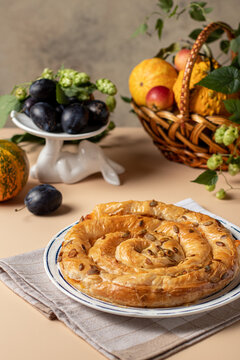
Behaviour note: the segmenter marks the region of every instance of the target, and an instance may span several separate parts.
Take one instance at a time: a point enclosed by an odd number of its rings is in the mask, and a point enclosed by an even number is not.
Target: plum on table
[[[47,184],[40,184],[31,189],[26,196],[24,200],[24,202],[29,211],[36,215],[46,215],[58,209],[60,206],[62,202],[62,196],[61,192],[57,190],[54,186]]]

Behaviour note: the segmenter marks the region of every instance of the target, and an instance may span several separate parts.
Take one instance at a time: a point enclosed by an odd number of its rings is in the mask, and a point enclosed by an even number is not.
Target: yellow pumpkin
[[[4,201],[14,197],[20,192],[26,183],[28,179],[29,173],[29,163],[26,155],[24,151],[18,146],[12,142],[7,140],[0,140],[0,201]]]
[[[228,95],[218,92],[209,89],[199,85],[194,85],[205,77],[209,73],[210,69],[210,60],[207,60],[196,63],[194,65],[190,80],[190,85],[189,87],[190,91],[189,106],[190,112],[199,114],[203,116],[214,115],[220,115],[227,116],[229,115],[225,108],[223,101],[230,98],[237,98],[239,94],[234,94]],[[180,71],[176,82],[174,85],[173,89],[176,102],[179,108],[180,104],[181,88],[183,79],[184,71]],[[220,67],[217,61],[213,60],[213,64],[215,69]]]
[[[139,105],[146,105],[146,95],[150,89],[156,86],[164,86],[170,89],[172,89],[175,82],[177,78],[177,72],[173,66],[164,60],[159,58],[152,58],[144,60],[135,67],[132,71],[129,78],[129,90],[134,101]]]

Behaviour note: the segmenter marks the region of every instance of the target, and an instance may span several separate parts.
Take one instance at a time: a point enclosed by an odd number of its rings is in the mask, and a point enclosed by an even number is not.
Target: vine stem
[[[229,182],[227,178],[223,172],[221,168],[220,167],[219,174],[222,175],[226,183],[229,187],[229,188],[224,191],[236,190],[240,190],[240,188],[238,187],[233,187]]]
[[[27,207],[26,206],[25,204],[24,206],[18,209],[15,209],[15,212],[17,212],[22,210]]]

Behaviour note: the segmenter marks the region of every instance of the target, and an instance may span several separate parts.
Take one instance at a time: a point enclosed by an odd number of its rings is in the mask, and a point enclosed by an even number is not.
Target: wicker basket
[[[185,69],[181,90],[180,113],[175,112],[163,111],[155,112],[145,106],[138,106],[132,100],[132,106],[139,118],[144,128],[151,137],[154,143],[162,152],[167,159],[194,167],[203,168],[207,168],[206,163],[209,157],[214,153],[229,154],[233,153],[234,149],[233,144],[227,147],[221,146],[214,141],[214,132],[220,125],[224,124],[229,125],[233,123],[226,118],[221,116],[208,116],[204,117],[197,114],[189,114],[189,86],[192,70],[200,49],[210,34],[210,33],[219,28],[221,28],[226,32],[229,39],[234,38],[232,29],[226,24],[221,22],[212,23],[205,27],[199,35],[191,50]],[[226,170],[226,165],[223,169]]]

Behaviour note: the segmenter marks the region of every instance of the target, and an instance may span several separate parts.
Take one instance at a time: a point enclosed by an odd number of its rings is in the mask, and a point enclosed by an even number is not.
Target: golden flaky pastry
[[[126,306],[147,307],[171,307],[190,303],[218,291],[230,282],[239,273],[239,257],[237,249],[238,241],[233,240],[229,231],[216,220],[208,216],[178,207],[154,201],[135,201],[115,202],[97,205],[92,213],[81,219],[79,223],[71,228],[65,237],[58,259],[63,276],[68,282],[81,291],[91,296],[109,302]]]

